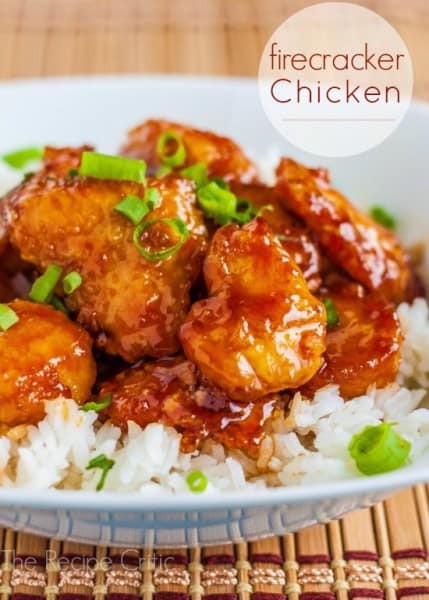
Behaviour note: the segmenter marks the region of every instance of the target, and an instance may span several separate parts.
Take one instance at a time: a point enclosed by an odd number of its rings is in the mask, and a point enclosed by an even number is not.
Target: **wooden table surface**
[[[260,53],[270,34],[287,16],[299,9],[314,3],[307,0],[0,0],[0,78],[97,73],[146,73],[153,72],[256,76]],[[415,72],[415,96],[429,100],[429,70],[426,63],[429,49],[429,0],[360,0],[359,4],[374,9],[390,21],[402,35],[413,57]]]

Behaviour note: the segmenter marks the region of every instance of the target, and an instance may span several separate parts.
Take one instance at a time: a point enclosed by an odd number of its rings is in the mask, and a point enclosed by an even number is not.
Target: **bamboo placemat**
[[[275,537],[254,542],[188,549],[145,549],[92,547],[68,541],[61,542],[6,530],[0,533],[2,558],[0,594],[2,600],[40,600],[44,597],[50,600],[137,600],[215,600],[343,600],[358,598],[375,598],[393,600],[406,597],[416,600],[429,596],[429,564],[427,560],[429,547],[428,490],[422,485],[398,493],[383,503],[354,513],[342,519],[282,537]]]

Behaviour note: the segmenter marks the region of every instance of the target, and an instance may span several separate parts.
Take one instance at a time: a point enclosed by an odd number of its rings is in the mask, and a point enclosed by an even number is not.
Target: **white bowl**
[[[275,132],[260,107],[255,80],[151,76],[71,78],[6,82],[0,85],[0,152],[33,144],[70,144],[93,143],[103,151],[115,151],[123,139],[127,129],[150,116],[182,121],[232,136],[255,158],[264,160],[276,149],[281,153],[315,165],[320,164],[331,169],[335,183],[358,204],[365,206],[375,202],[391,208],[400,218],[400,232],[406,241],[428,240],[427,225],[429,214],[429,171],[427,162],[429,133],[429,105],[415,103],[393,136],[376,149],[352,158],[318,160],[293,148]],[[84,542],[131,546],[173,546],[217,543],[284,534],[313,524],[337,518],[348,512],[379,501],[391,491],[429,479],[429,454],[409,467],[384,475],[338,482],[247,492],[229,492],[214,496],[183,495],[159,497],[134,494],[0,489],[0,523],[5,526],[53,537],[73,539]]]

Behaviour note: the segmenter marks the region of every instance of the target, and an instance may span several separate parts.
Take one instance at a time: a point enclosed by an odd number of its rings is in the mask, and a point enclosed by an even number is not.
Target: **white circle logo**
[[[302,150],[322,156],[349,156],[363,152],[379,144],[396,129],[405,114],[411,101],[413,81],[412,63],[408,50],[398,32],[379,15],[358,5],[339,2],[328,2],[306,8],[292,15],[272,34],[263,51],[259,68],[259,93],[266,115],[277,130],[287,139]]]

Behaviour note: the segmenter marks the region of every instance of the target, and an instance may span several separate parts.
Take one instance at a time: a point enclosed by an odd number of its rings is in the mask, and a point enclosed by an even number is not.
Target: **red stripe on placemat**
[[[158,559],[165,564],[170,563],[178,564],[179,565],[188,565],[189,561],[188,557],[185,555],[167,554],[163,554],[165,555],[158,555]]]
[[[14,558],[14,566],[19,565],[23,567],[31,567],[35,566],[46,567],[46,557],[42,556],[38,556],[27,554],[17,554]],[[30,561],[32,562],[29,564],[24,564]]]
[[[336,595],[332,592],[303,592],[299,595],[300,600],[336,600]]]
[[[251,594],[251,599],[254,600],[286,600],[286,596],[283,594],[277,593],[259,592],[255,592]]]
[[[208,556],[203,557],[201,561],[203,565],[207,565],[228,564],[235,564],[236,560],[234,556],[229,554],[221,554]]]
[[[331,560],[329,555],[325,554],[316,554],[312,555],[299,555],[297,558],[297,562],[300,564],[310,564],[323,563],[327,563],[329,564]]]
[[[153,596],[155,600],[188,600],[190,596],[186,593],[173,592],[163,591],[158,591],[160,592],[155,592]]]
[[[344,552],[344,558],[347,560],[358,560],[371,561],[378,562],[379,557],[378,553],[370,551],[360,550],[352,550]]]
[[[210,594],[204,594],[203,598],[205,599],[203,600],[238,600],[238,595],[234,593],[214,593]]]
[[[139,566],[140,562],[139,563],[140,559],[138,555],[135,556],[123,553],[124,554],[117,554],[106,557],[107,561],[113,564],[127,565],[134,566]]]
[[[59,597],[60,600],[87,600],[92,598],[92,594],[74,593],[60,593],[58,597]]]
[[[281,565],[283,564],[283,559],[280,555],[271,553],[251,553],[248,560],[251,562],[264,563],[269,563]]]
[[[368,598],[375,598],[384,599],[384,590],[365,588],[354,588],[349,591],[349,596],[350,600],[357,597]]]
[[[426,551],[422,548],[409,548],[395,551],[391,553],[392,558],[396,559],[415,558],[419,558],[426,559],[427,555]]]
[[[39,600],[43,599],[43,595],[28,594],[22,593],[13,593],[11,596],[11,600]]]
[[[407,587],[401,588],[396,591],[396,594],[398,599],[404,597],[418,595],[429,595],[429,587],[427,586],[420,586],[418,587]]]
[[[110,593],[106,595],[106,600],[139,600],[139,595],[137,594],[125,593]]]

